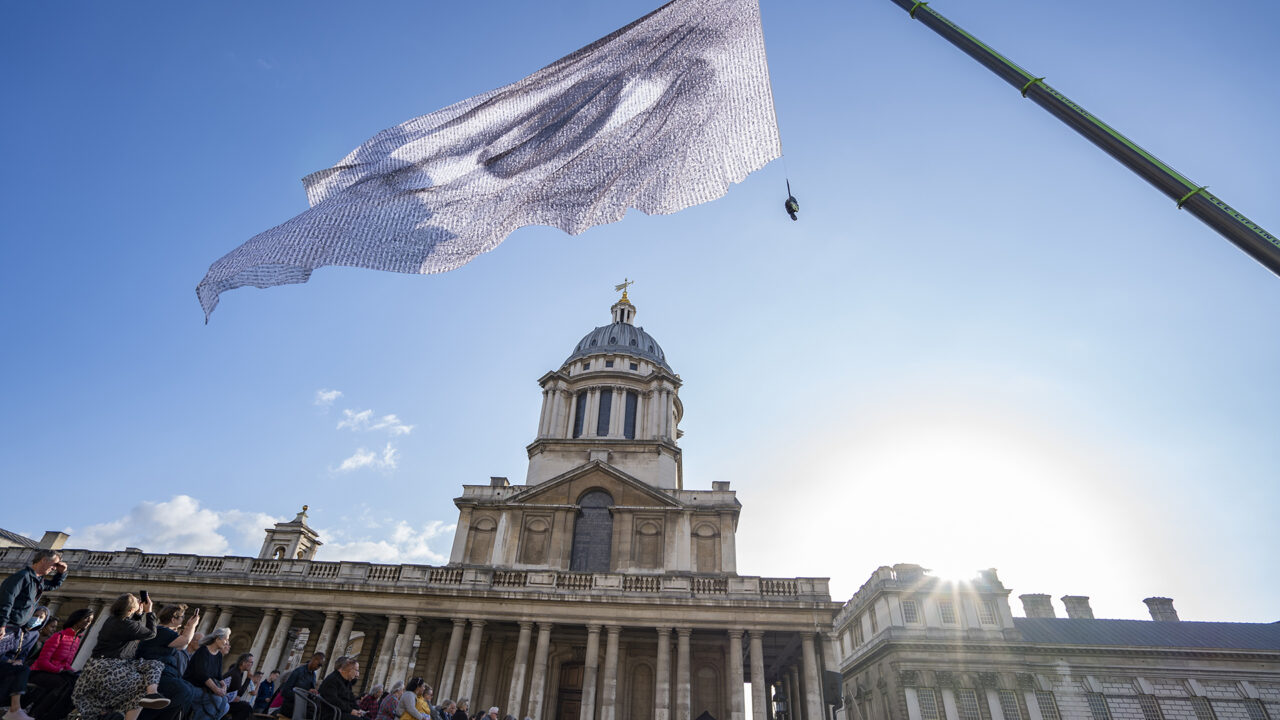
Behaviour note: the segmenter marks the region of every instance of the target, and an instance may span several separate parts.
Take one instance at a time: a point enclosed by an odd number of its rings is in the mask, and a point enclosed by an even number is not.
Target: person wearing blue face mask
[[[10,701],[9,708],[4,715],[4,720],[32,720],[21,708],[22,697],[26,690],[30,670],[29,666],[33,650],[39,637],[38,630],[48,616],[48,608],[36,607],[28,618],[16,629],[12,628],[4,637],[0,637],[0,697],[7,695]]]

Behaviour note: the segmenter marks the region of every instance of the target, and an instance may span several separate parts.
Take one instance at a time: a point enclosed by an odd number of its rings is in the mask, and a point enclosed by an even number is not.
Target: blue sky
[[[651,10],[657,2],[555,0],[541,3],[263,3],[7,4],[0,30],[7,107],[0,119],[8,170],[3,176],[5,262],[0,269],[6,412],[0,415],[0,478],[21,503],[0,509],[0,527],[28,533],[70,528],[73,545],[256,554],[264,524],[309,504],[328,557],[433,563],[448,553],[459,486],[502,474],[521,482],[539,411],[538,377],[561,364],[582,334],[607,321],[612,285],[630,276],[639,317],[683,379],[686,486],[730,480],[744,505],[738,543],[740,572],[773,576],[831,576],[834,597],[844,599],[879,565],[913,561],[951,573],[996,566],[1015,593],[1090,594],[1099,617],[1144,617],[1143,596],[1170,595],[1185,619],[1276,621],[1279,493],[1280,280],[885,0],[764,0],[762,9],[785,155],[717,201],[666,217],[640,215],[572,237],[546,227],[520,229],[495,251],[443,276],[409,276],[343,268],[319,269],[307,285],[230,291],[206,327],[193,290],[211,261],[307,207],[299,178],[332,164],[378,130],[517,79]],[[1280,231],[1280,142],[1277,138],[1280,6],[1261,0],[1224,7],[1182,0],[1160,4],[945,0],[933,6],[1273,232]],[[780,210],[788,174],[803,209],[796,224]]]

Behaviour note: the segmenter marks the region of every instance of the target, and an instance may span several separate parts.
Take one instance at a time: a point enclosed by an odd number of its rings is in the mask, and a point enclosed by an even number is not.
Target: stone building
[[[540,378],[543,402],[522,486],[501,477],[461,488],[457,528],[447,566],[316,561],[321,538],[307,523],[307,509],[267,530],[258,558],[75,549],[62,551],[72,575],[46,603],[60,614],[146,587],[158,601],[183,601],[204,608],[202,630],[229,626],[234,652],[252,651],[262,669],[294,667],[315,651],[360,658],[363,686],[417,675],[437,689],[436,698],[461,698],[535,720],[692,720],[706,713],[718,720],[745,720],[744,683],[749,687],[752,720],[822,720],[830,716],[826,700],[840,700],[839,720],[1280,720],[1280,625],[1178,622],[1170,600],[1151,598],[1153,621],[1094,620],[1085,597],[1064,597],[1069,618],[1055,618],[1048,596],[1023,595],[1026,618],[1013,617],[1006,589],[993,569],[966,583],[944,582],[915,565],[882,566],[846,604],[831,603],[826,578],[768,578],[738,575],[735,537],[741,506],[727,481],[686,489],[680,448],[681,382],[653,337],[633,323],[637,310],[625,294],[611,309],[611,322],[586,334],[559,367]],[[25,565],[36,541],[0,532],[0,571]],[[46,533],[45,545],[59,548],[66,537]],[[824,696],[823,675],[836,681]],[[83,662],[97,627],[76,662]]]
[[[291,667],[315,651],[359,656],[364,686],[420,674],[437,690],[436,699],[468,697],[476,708],[495,705],[518,717],[582,720],[692,720],[705,712],[718,719],[744,720],[744,682],[750,685],[754,719],[768,718],[770,685],[786,678],[798,682],[811,717],[821,717],[820,671],[835,660],[824,639],[839,605],[831,602],[826,578],[767,578],[738,575],[734,540],[741,506],[726,481],[699,490],[684,487],[678,425],[684,412],[678,394],[681,383],[655,339],[634,323],[636,309],[625,294],[611,309],[613,321],[586,334],[559,368],[542,376],[543,404],[523,486],[501,478],[463,487],[450,562],[444,567],[315,561],[321,539],[307,523],[306,507],[292,520],[268,529],[258,558],[65,550],[71,578],[47,602],[61,613],[146,587],[158,601],[185,601],[204,608],[202,630],[229,625],[234,652],[253,651],[259,668]],[[0,569],[12,570],[27,561],[28,548],[0,549]]]
[[[1280,720],[1280,623],[1181,622],[1169,598],[1147,598],[1151,621],[1094,619],[1087,596],[1062,596],[1068,618],[1057,618],[1049,595],[1021,594],[1025,617],[1013,617],[1008,598],[1010,594],[994,570],[981,571],[971,582],[949,582],[931,576],[918,565],[902,564],[879,568],[837,615],[833,625],[845,699],[844,718],[862,720]]]

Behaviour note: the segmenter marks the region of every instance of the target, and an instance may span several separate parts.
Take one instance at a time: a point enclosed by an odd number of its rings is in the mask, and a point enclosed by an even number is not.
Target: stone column
[[[215,629],[224,627],[229,628],[234,614],[234,609],[230,607],[221,607],[214,626]]]
[[[285,609],[280,612],[279,620],[274,632],[263,662],[263,667],[277,668],[282,659],[295,610]]]
[[[410,616],[406,619],[406,623],[394,650],[394,657],[390,665],[389,677],[385,678],[384,685],[389,686],[397,681],[407,681],[408,666],[413,650],[413,644],[416,636],[419,618]]]
[[[750,667],[752,694],[753,720],[767,720],[771,700],[765,680],[763,662],[763,651],[762,647],[763,631],[751,630],[749,634]]]
[[[693,628],[676,628],[677,638],[677,656],[675,706],[675,720],[691,720],[690,647],[690,638]]]
[[[670,662],[671,628],[660,627],[656,629],[658,634],[655,679],[654,720],[670,720],[670,681],[671,677]]]
[[[47,609],[48,613],[48,618],[51,619],[55,617],[62,604],[64,599],[60,597],[56,597],[45,600],[44,605]]]
[[[461,649],[463,634],[466,623],[466,619],[453,619],[453,627],[445,659],[445,663],[439,690],[441,699],[447,698],[457,700],[457,695],[453,692],[459,653]]]
[[[399,638],[398,632],[402,618],[398,615],[389,615],[388,624],[371,673],[366,681],[366,687],[383,683],[389,671],[389,667]]]
[[[800,635],[802,639],[802,658],[804,674],[805,696],[807,716],[814,720],[821,720],[823,716],[823,706],[821,694],[821,682],[818,671],[814,640],[815,634],[811,632],[804,632]]]
[[[600,720],[616,720],[618,647],[621,626],[607,626],[607,633],[604,672],[601,687],[601,705]]]
[[[355,613],[342,613],[342,621],[337,634],[334,638],[332,650],[326,655],[327,665],[327,669],[326,674],[333,671],[336,659],[344,653],[347,646],[350,641],[350,637],[357,617]]]
[[[534,664],[530,681],[529,700],[525,716],[534,720],[541,720],[544,695],[550,643],[550,636],[553,625],[549,623],[538,623],[538,637],[534,658]]]
[[[595,715],[598,673],[600,625],[587,625],[588,635],[586,649],[581,708],[579,720],[595,720]]]
[[[511,685],[505,709],[507,713],[519,718],[524,717],[521,713],[521,705],[523,698],[524,686],[531,635],[533,623],[529,621],[520,621],[519,626],[519,634],[511,681]]]
[[[197,627],[197,632],[205,636],[209,634],[213,628],[216,617],[215,613],[211,612],[205,612],[202,616],[201,621]],[[206,611],[213,609],[211,608],[205,608]]]
[[[475,684],[477,688],[473,693],[473,700],[483,701],[485,707],[480,710],[487,710],[490,703],[497,704],[501,692],[500,679],[502,658],[505,653],[505,640],[491,631],[482,654],[483,659],[477,670],[477,680]]]
[[[266,609],[254,637],[249,651],[257,658],[263,658],[261,662],[255,663],[255,667],[264,668],[267,673],[274,669],[279,669],[283,672],[283,668],[266,668],[263,655],[269,641],[274,623],[279,611],[275,609]]]
[[[317,637],[313,652],[312,654],[319,653],[324,653],[327,658],[329,655],[329,646],[334,634],[335,627],[339,613],[336,611],[325,611],[323,625]],[[303,660],[309,660],[309,657],[304,657]]]
[[[789,720],[804,720],[805,716],[804,708],[805,704],[801,694],[796,671],[793,667],[789,667],[786,672],[786,691],[788,704],[787,711]]]
[[[72,663],[72,668],[77,671],[82,670],[96,644],[101,628],[110,613],[104,612],[104,603],[96,601],[90,604],[90,608],[94,610],[96,619],[82,643]]]
[[[739,629],[731,629],[728,631],[729,641],[727,664],[729,703],[729,720],[744,720],[742,646],[743,631]]]
[[[470,697],[474,691],[474,684],[478,663],[481,644],[483,637],[484,620],[472,620],[471,625],[471,630],[469,634],[467,651],[456,693],[458,699],[462,698],[477,699]]]

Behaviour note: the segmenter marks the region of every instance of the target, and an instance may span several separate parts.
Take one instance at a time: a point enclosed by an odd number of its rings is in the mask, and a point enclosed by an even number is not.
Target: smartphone
[[[144,589],[140,591],[139,595],[141,603],[145,603],[149,601],[149,596],[148,591]]]

